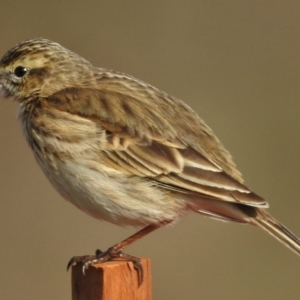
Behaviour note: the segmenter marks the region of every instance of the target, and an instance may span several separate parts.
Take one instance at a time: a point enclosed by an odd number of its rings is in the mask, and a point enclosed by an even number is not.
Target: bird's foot
[[[138,283],[140,286],[143,281],[143,267],[139,258],[124,253],[118,249],[114,248],[116,247],[112,247],[107,250],[108,251],[102,252],[101,250],[97,249],[94,255],[76,256],[72,257],[67,266],[67,270],[72,266],[77,264],[79,262],[83,264],[82,269],[84,275],[86,271],[91,265],[99,263],[103,263],[109,261],[128,261],[133,263],[133,265],[137,272],[138,278]]]

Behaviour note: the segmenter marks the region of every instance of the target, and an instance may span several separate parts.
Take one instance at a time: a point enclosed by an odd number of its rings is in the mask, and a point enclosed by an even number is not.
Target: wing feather
[[[145,88],[132,79],[124,77],[116,83],[118,76],[110,81],[106,78],[99,82],[100,89],[68,89],[55,94],[49,98],[47,103],[56,109],[78,115],[94,122],[107,132],[107,144],[100,145],[103,162],[115,169],[132,176],[139,176],[157,183],[162,188],[179,191],[192,194],[225,201],[263,207],[267,206],[266,201],[252,192],[242,184],[242,178],[230,156],[203,121],[188,107],[184,103],[149,86],[146,93]]]

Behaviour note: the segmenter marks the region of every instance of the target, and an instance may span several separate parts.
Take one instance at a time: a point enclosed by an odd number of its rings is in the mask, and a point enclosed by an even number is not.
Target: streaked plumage
[[[49,40],[39,38],[20,43],[5,54],[0,63],[0,81],[3,95],[15,98],[20,104],[19,117],[27,140],[34,153],[36,160],[52,184],[63,197],[91,216],[121,225],[146,226],[157,228],[176,219],[187,211],[194,211],[221,220],[252,224],[264,229],[295,252],[300,255],[300,240],[267,213],[267,202],[244,186],[242,177],[229,154],[210,129],[193,110],[181,101],[143,82],[125,74],[94,67],[87,61],[76,54]],[[128,244],[122,244],[120,251]]]

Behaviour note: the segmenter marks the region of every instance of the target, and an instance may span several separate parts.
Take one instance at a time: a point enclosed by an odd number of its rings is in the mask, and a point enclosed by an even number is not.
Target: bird
[[[105,251],[97,249],[94,255],[74,256],[70,261],[67,268],[79,262],[83,263],[83,271],[93,264],[110,260],[132,261],[138,272],[139,281],[143,280],[143,272],[140,259],[124,253],[124,248],[151,232],[168,224],[175,223],[180,217],[189,212],[193,212],[219,220],[253,225],[262,229],[300,256],[300,240],[268,212],[268,204],[265,199],[255,193],[247,187],[230,154],[204,121],[184,102],[138,79],[126,74],[94,66],[87,60],[57,43],[44,38],[35,38],[18,43],[5,54],[0,61],[0,91],[3,98],[11,98],[19,103],[18,115],[24,134],[37,162],[52,185],[62,197],[92,217],[122,226],[132,226],[141,228],[138,232],[111,247]]]

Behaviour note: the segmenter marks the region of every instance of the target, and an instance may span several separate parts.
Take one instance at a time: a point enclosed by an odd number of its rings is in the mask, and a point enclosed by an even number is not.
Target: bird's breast
[[[27,116],[21,112],[20,117],[24,133],[29,144],[39,165],[54,188],[67,200],[93,217],[121,225],[145,225],[158,222],[166,219],[171,220],[176,218],[181,212],[185,205],[182,201],[168,197],[168,193],[154,185],[152,182],[137,176],[130,176],[106,164],[102,158],[103,150],[107,145],[107,137],[103,129],[91,121],[75,115],[70,115],[64,112],[51,112]]]

